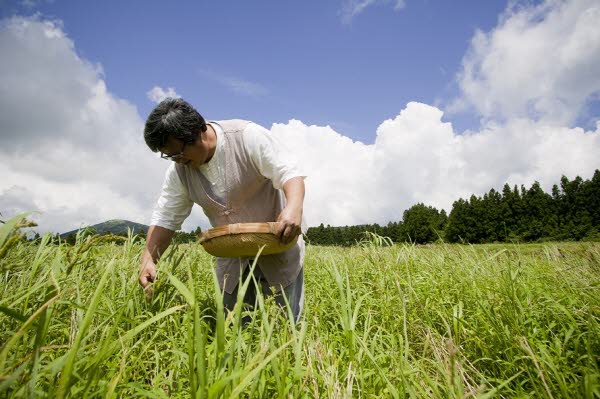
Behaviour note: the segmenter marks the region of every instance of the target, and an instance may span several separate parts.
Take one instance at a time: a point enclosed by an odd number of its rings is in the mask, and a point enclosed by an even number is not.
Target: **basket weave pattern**
[[[216,227],[205,232],[201,233],[199,241],[206,251],[214,256],[221,257],[251,257],[256,255],[262,245],[266,245],[260,255],[269,255],[283,252],[289,249],[296,244],[296,240],[292,240],[290,243],[286,244],[281,243],[276,235],[280,223],[274,222],[269,222],[265,223],[239,223]]]

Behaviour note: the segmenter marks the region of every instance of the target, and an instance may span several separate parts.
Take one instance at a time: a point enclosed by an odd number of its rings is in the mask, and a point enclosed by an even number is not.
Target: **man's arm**
[[[283,189],[286,200],[286,205],[276,220],[282,224],[277,233],[282,242],[288,243],[296,238],[301,232],[301,228],[303,208],[303,203],[305,192],[304,180],[305,176],[297,164],[295,154],[285,147],[280,139],[262,126],[250,122],[244,131],[246,149],[258,170],[263,176],[271,180],[275,189]]]
[[[286,206],[281,212],[277,220],[281,225],[277,233],[278,236],[283,243],[288,243],[301,234],[301,228],[303,208],[303,204],[305,192],[304,178],[299,176],[290,179],[283,185],[283,189],[286,200]]]
[[[162,254],[163,254],[170,244],[175,232],[171,230],[155,225],[151,225],[148,231],[146,239],[146,247],[142,255],[140,270],[139,282],[144,289],[148,298],[152,296],[153,292],[151,287],[149,287],[149,283],[154,282],[156,277],[156,263]]]

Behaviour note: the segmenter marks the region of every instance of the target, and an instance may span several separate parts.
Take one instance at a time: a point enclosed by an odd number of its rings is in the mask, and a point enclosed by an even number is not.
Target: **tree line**
[[[336,227],[320,225],[308,229],[306,240],[311,245],[326,245],[351,246],[365,239],[365,231],[388,237],[395,242],[431,243],[440,240],[452,243],[527,242],[549,240],[600,240],[600,171],[596,170],[591,180],[584,180],[578,176],[571,181],[563,175],[559,185],[553,185],[551,193],[545,193],[536,180],[528,190],[524,185],[511,187],[506,183],[501,192],[491,189],[481,197],[472,194],[469,199],[461,198],[454,202],[449,215],[443,210],[439,211],[434,207],[419,202],[403,212],[402,220],[382,226],[375,224]]]

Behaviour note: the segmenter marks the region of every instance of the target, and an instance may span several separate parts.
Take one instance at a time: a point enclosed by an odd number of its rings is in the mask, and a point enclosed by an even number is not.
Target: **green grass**
[[[307,247],[305,266],[306,296],[302,321],[294,326],[271,300],[261,298],[251,323],[244,327],[240,321],[246,310],[239,308],[225,318],[215,284],[211,258],[196,245],[182,245],[168,252],[160,262],[153,303],[147,303],[136,277],[143,243],[130,239],[120,245],[91,237],[80,237],[75,247],[13,242],[0,259],[0,397],[286,397],[408,397],[431,398],[501,397],[600,398],[600,243],[550,243],[526,245],[481,245],[384,246],[377,239],[352,248]]]

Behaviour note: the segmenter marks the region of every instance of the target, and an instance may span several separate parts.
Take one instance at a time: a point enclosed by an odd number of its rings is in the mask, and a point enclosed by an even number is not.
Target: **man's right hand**
[[[156,263],[159,259],[159,255],[165,251],[169,245],[175,232],[171,230],[155,225],[151,225],[147,234],[146,240],[147,244],[141,258],[141,265],[139,271],[139,282],[145,292],[147,299],[150,300],[153,295],[153,289],[151,283],[155,282],[157,274],[156,267]]]
[[[156,270],[156,266],[154,262],[150,260],[145,261],[140,268],[139,282],[143,288],[147,298],[149,301],[153,295],[153,289],[151,284],[155,281],[157,273]]]

